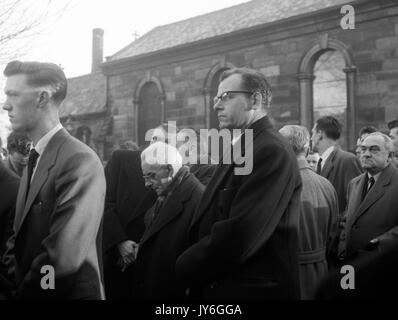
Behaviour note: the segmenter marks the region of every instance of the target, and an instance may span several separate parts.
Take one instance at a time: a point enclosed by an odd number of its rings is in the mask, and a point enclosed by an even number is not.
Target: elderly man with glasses
[[[194,175],[190,173],[188,167],[182,165],[182,157],[176,148],[168,144],[159,141],[152,144],[141,153],[142,169],[146,187],[152,189],[157,195],[157,199],[154,205],[145,215],[145,221],[146,229],[136,248],[135,254],[136,258],[133,286],[134,290],[134,297],[141,299],[184,299],[186,291],[181,281],[176,278],[175,265],[177,258],[189,245],[188,231],[195,210],[205,188]]]

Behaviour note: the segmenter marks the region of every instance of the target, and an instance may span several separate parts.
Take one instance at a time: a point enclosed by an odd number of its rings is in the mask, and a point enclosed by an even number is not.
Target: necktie
[[[37,160],[39,156],[35,149],[31,149],[29,156],[27,168],[28,175],[27,180],[27,190],[26,195],[28,194],[30,186],[30,184],[34,169],[36,165]]]
[[[320,158],[317,164],[317,169],[316,173],[319,174],[321,174],[322,166],[322,158]]]
[[[367,194],[370,190],[374,184],[375,183],[375,179],[373,177],[369,177],[371,178],[368,178],[365,184],[362,196],[362,201],[366,196]]]
[[[374,177],[371,177],[369,180],[368,184],[367,193],[369,192],[373,185],[374,185],[375,181]]]

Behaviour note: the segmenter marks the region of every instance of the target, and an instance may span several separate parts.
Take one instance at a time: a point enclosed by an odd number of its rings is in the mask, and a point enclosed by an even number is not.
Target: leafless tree
[[[0,0],[0,65],[12,59],[22,57],[29,49],[28,42],[32,39],[53,25],[71,5],[71,0],[60,1],[50,0]]]

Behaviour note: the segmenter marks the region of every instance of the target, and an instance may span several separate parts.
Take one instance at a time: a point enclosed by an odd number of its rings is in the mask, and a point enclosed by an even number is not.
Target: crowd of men
[[[304,126],[287,125],[276,131],[268,114],[272,100],[271,89],[263,74],[253,69],[238,68],[225,71],[221,77],[214,105],[220,128],[232,133],[231,143],[214,162],[204,141],[191,127],[179,129],[169,122],[152,129],[149,144],[140,149],[131,141],[122,142],[104,168],[94,151],[68,133],[59,122],[59,107],[67,93],[67,79],[59,66],[49,63],[11,61],[5,69],[7,98],[3,107],[8,113],[13,130],[8,139],[8,156],[0,165],[0,256],[0,298],[5,299],[241,299],[305,299],[377,297],[380,293],[371,290],[377,286],[388,293],[388,283],[380,284],[380,277],[388,275],[395,281],[396,254],[398,249],[398,174],[396,155],[398,150],[398,120],[389,123],[390,137],[372,127],[362,128],[355,153],[344,151],[338,144],[342,130],[340,123],[332,116],[319,117],[310,134]],[[340,287],[340,267],[347,264],[356,266],[357,287],[354,295]],[[252,165],[250,172],[238,173],[242,166],[237,156],[243,154]]]

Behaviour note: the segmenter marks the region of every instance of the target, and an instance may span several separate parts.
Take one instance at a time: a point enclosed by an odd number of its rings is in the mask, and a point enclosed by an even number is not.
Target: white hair
[[[173,168],[173,177],[177,173],[182,166],[182,157],[179,152],[176,148],[170,145],[160,141],[152,144],[145,149],[141,154],[141,161],[147,163],[151,165],[171,165]]]
[[[297,125],[286,125],[279,130],[280,134],[286,138],[289,142],[293,149],[296,155],[298,155],[305,152],[308,147],[309,149],[309,144],[310,138],[309,133],[306,127]]]

